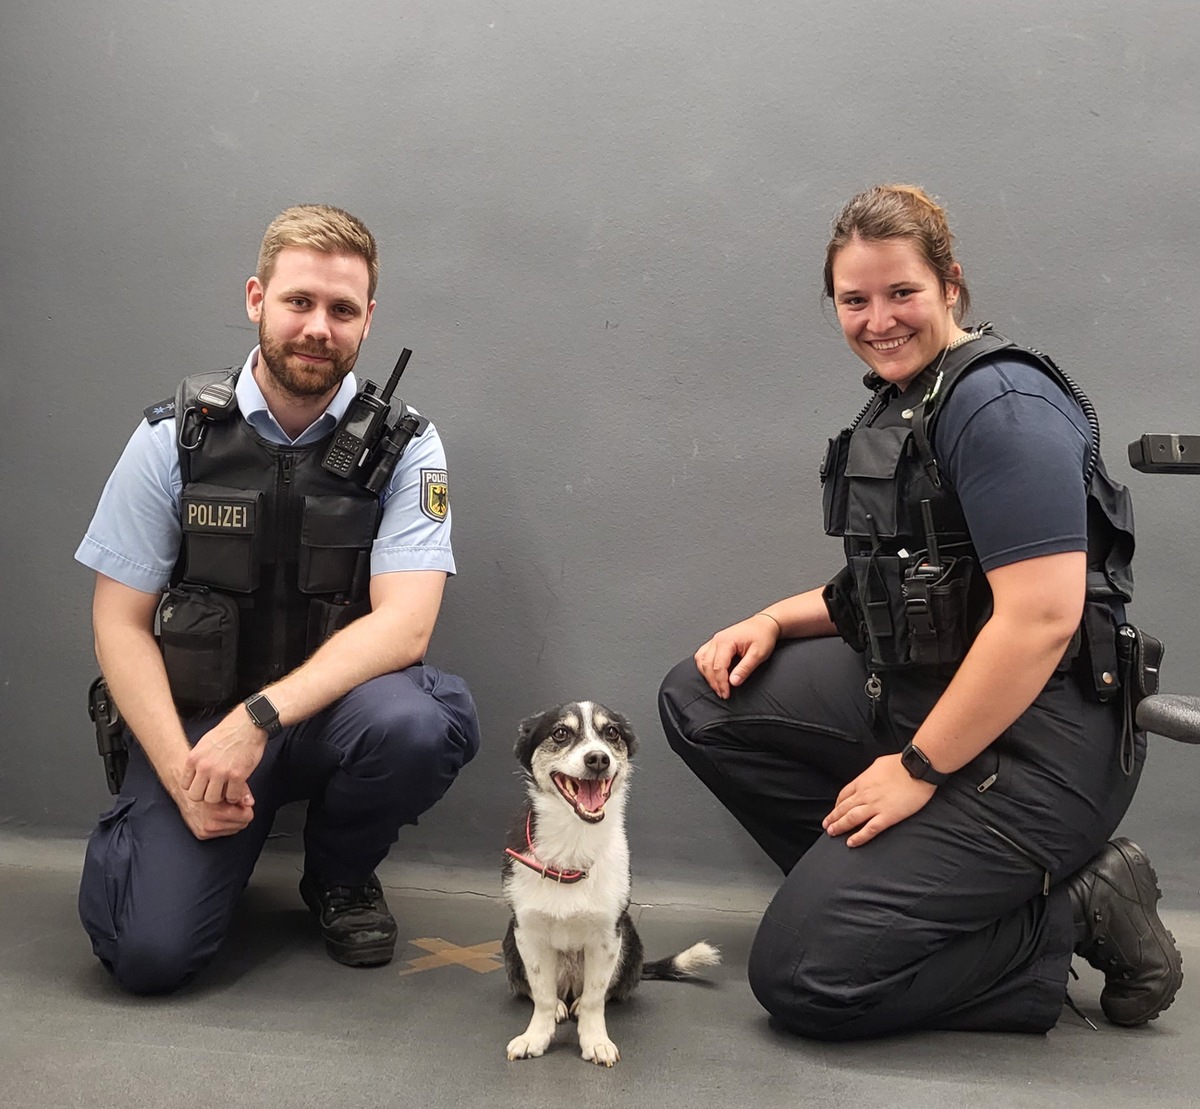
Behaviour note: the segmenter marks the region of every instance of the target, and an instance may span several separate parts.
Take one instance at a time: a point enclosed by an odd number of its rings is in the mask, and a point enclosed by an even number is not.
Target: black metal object
[[[1140,729],[1184,743],[1200,745],[1200,697],[1187,695],[1154,694],[1141,701],[1136,712],[1136,722]],[[1150,473],[1181,473],[1200,474],[1200,435],[1144,434],[1128,446],[1130,464],[1137,471]]]

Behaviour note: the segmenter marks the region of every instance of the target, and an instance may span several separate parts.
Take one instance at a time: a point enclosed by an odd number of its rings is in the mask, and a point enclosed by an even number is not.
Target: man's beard
[[[352,369],[358,357],[358,347],[348,354],[343,354],[332,348],[302,343],[286,343],[272,339],[267,332],[264,318],[259,323],[259,360],[272,380],[284,391],[296,397],[310,397],[321,396],[334,390]],[[302,354],[330,360],[322,364],[291,363],[289,355]]]

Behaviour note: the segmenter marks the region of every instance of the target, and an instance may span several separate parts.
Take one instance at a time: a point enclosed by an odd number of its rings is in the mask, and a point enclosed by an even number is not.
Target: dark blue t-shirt
[[[1046,371],[1000,354],[993,360],[968,370],[952,389],[935,422],[932,446],[940,467],[959,498],[976,551],[985,570],[1049,554],[1087,550],[1087,514],[1084,476],[1091,447],[1091,430],[1079,405]]]

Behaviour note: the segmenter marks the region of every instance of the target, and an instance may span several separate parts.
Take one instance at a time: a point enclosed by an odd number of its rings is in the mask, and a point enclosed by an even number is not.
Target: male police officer
[[[97,572],[93,612],[96,657],[129,731],[130,757],[120,796],[89,839],[80,890],[80,914],[96,953],[124,988],[140,993],[165,992],[185,982],[217,952],[280,804],[308,798],[302,898],[318,918],[330,956],[352,967],[387,963],[393,953],[397,930],[374,872],[399,832],[439,799],[478,747],[478,723],[464,682],[421,662],[437,618],[446,576],[454,572],[443,446],[432,424],[413,438],[377,492],[325,465],[334,430],[357,396],[352,369],[372,321],[378,266],[376,243],[363,223],[340,209],[308,204],[288,209],[269,225],[245,295],[260,341],[237,374],[189,377],[171,403],[148,408],[103,491],[97,512],[75,557]]]

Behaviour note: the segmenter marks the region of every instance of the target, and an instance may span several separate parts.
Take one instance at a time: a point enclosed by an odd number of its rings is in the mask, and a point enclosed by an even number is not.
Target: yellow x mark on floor
[[[419,938],[408,941],[413,945],[428,951],[429,955],[408,960],[398,975],[403,976],[443,966],[461,965],[479,973],[487,973],[501,968],[503,964],[500,954],[502,944],[500,940],[490,941],[466,947],[462,947],[438,938]]]

